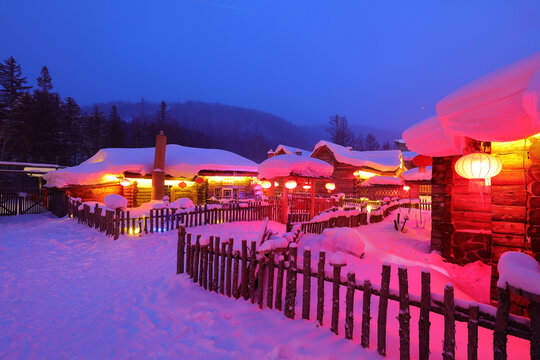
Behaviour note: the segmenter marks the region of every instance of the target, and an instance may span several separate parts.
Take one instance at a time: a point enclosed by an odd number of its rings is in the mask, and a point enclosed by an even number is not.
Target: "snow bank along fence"
[[[79,223],[85,224],[90,227],[95,228],[109,236],[113,236],[115,239],[124,234],[136,235],[167,231],[178,229],[181,225],[187,227],[241,221],[261,221],[267,218],[277,221],[280,217],[281,207],[272,205],[262,205],[258,203],[249,204],[248,206],[232,205],[228,208],[209,208],[205,206],[198,205],[191,211],[187,212],[169,208],[159,209],[151,209],[149,216],[130,218],[130,211],[116,210],[106,210],[97,204],[92,208],[87,204],[83,204],[79,201],[70,198],[68,206],[70,217],[77,219]]]
[[[332,287],[332,298],[330,330],[337,335],[343,330],[345,338],[352,339],[354,326],[361,326],[360,344],[365,348],[370,347],[371,315],[371,300],[374,295],[379,297],[377,313],[377,349],[380,355],[386,356],[388,302],[394,301],[399,303],[399,345],[400,359],[410,359],[410,306],[420,308],[418,321],[419,359],[428,359],[430,354],[430,313],[444,315],[444,340],[442,346],[443,359],[455,359],[456,337],[456,321],[467,323],[468,359],[478,359],[478,327],[493,330],[493,359],[506,359],[507,336],[511,335],[531,341],[530,355],[532,359],[540,359],[540,295],[529,294],[531,320],[509,314],[510,302],[510,288],[499,288],[498,307],[455,300],[453,284],[446,284],[443,296],[431,293],[431,279],[429,271],[425,270],[421,272],[421,296],[410,296],[408,289],[408,273],[405,267],[398,267],[399,289],[390,289],[391,266],[386,264],[382,265],[381,285],[372,284],[368,279],[358,283],[353,272],[344,277],[340,274],[344,263],[329,263],[332,270],[327,272],[325,252],[320,252],[316,269],[311,267],[311,250],[304,250],[302,262],[298,263],[297,249],[294,243],[285,253],[271,252],[265,255],[257,254],[256,242],[252,242],[249,250],[246,239],[242,241],[241,251],[233,251],[234,238],[221,242],[219,237],[209,237],[209,244],[201,244],[201,235],[186,234],[184,226],[178,229],[177,274],[185,273],[206,290],[258,304],[259,308],[274,308],[293,320],[296,316],[296,299],[301,300],[301,318],[309,320],[314,315],[318,324],[323,326],[325,283],[330,283]],[[361,291],[363,302],[360,319],[355,319],[354,298],[357,291]],[[317,290],[316,309],[311,309],[311,290],[313,284]],[[346,288],[345,305],[340,298],[340,287]],[[345,308],[345,325],[339,325],[340,313]],[[302,277],[301,289],[298,285],[299,273]]]
[[[39,214],[47,211],[47,204],[50,203],[50,195],[45,194],[27,193],[2,193],[0,195],[0,216],[8,216],[28,214]]]
[[[382,201],[369,201],[369,205],[373,206],[373,211],[369,216],[364,204],[362,213],[357,213],[355,208],[346,209],[345,211],[336,211],[335,216],[330,212],[330,218],[320,221],[309,221],[309,219],[304,222],[287,222],[286,232],[290,232],[294,225],[301,225],[301,231],[305,233],[320,234],[327,228],[345,227],[352,228],[364,225],[368,225],[368,223],[379,223],[393,211],[397,209],[402,205],[398,204],[394,204],[381,207]],[[350,215],[346,213],[350,211]]]

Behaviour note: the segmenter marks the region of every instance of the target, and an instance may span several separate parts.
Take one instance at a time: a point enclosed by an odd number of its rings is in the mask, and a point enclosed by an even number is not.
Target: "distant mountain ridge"
[[[257,110],[215,103],[209,103],[198,101],[188,101],[184,102],[167,102],[167,121],[176,121],[181,127],[195,131],[199,131],[210,137],[214,138],[213,145],[218,148],[232,151],[259,162],[266,158],[266,152],[270,149],[274,149],[280,144],[311,150],[318,141],[328,137],[325,125],[299,126],[272,114]],[[97,103],[98,109],[108,115],[115,104],[122,120],[131,121],[136,118],[148,121],[157,119],[161,103],[155,102],[140,102],[113,101],[105,103]],[[382,137],[381,134],[386,134],[385,130],[373,129],[372,133],[378,138],[380,143],[397,137],[393,134]],[[92,112],[94,105],[81,107],[84,112]],[[356,132],[357,125],[351,125]],[[361,125],[357,129],[365,129]],[[360,130],[365,135],[364,131]]]

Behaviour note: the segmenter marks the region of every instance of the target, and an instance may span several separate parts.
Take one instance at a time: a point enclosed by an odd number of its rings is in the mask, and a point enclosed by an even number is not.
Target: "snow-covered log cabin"
[[[180,198],[190,198],[195,204],[203,204],[210,198],[245,199],[254,197],[255,182],[258,173],[256,163],[237,154],[224,150],[196,148],[170,144],[166,146],[165,161],[165,194],[172,200]],[[74,197],[78,197],[85,201],[102,201],[107,194],[120,194],[127,198],[129,207],[138,206],[151,200],[153,166],[154,162],[155,148],[110,148],[100,150],[93,156],[79,165],[45,174],[46,187],[59,189]]]
[[[497,264],[502,254],[508,251],[524,251],[540,259],[540,51],[464,86],[437,103],[437,115],[415,125],[405,131],[403,136],[409,149],[418,153],[433,157],[432,172],[432,231],[431,248],[441,252],[448,260],[462,264],[479,260],[492,265],[492,296],[496,295]]]
[[[358,195],[359,191],[358,186],[368,178],[380,175],[390,177],[398,177],[405,170],[402,157],[400,150],[366,151],[356,151],[349,147],[345,147],[337,144],[322,140],[316,144],[312,153],[311,157],[323,160],[333,165],[334,170],[331,177],[336,186],[335,193],[343,193],[349,195]],[[324,192],[324,189],[317,188],[316,192]]]

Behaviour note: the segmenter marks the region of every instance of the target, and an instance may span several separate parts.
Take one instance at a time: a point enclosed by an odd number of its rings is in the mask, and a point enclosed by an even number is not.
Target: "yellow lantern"
[[[297,182],[293,180],[290,180],[285,183],[285,187],[290,190],[291,190],[297,187]]]
[[[267,181],[263,181],[261,184],[261,185],[263,189],[267,189],[271,187],[272,186],[271,182]]]
[[[499,174],[502,168],[502,163],[498,158],[492,155],[483,153],[472,153],[462,157],[456,162],[455,167],[456,172],[461,176],[468,179],[481,179],[485,180],[485,185],[487,186],[491,185],[491,178]]]
[[[131,182],[129,181],[131,180],[125,179],[124,179],[120,181],[120,184],[123,186],[129,186]]]
[[[303,187],[303,189],[307,190],[311,189],[311,185],[307,184],[304,184]]]
[[[410,190],[410,186],[406,185],[404,185],[403,188],[404,191],[409,191]]]
[[[325,188],[329,191],[331,191],[335,190],[336,186],[335,183],[332,183],[330,182],[325,184]]]

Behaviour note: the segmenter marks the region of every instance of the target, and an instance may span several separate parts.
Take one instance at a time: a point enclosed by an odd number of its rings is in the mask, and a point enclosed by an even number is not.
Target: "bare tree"
[[[335,116],[330,116],[327,128],[327,131],[329,134],[332,142],[344,146],[350,146],[354,145],[354,136],[351,129],[345,116],[340,116],[336,114]]]

